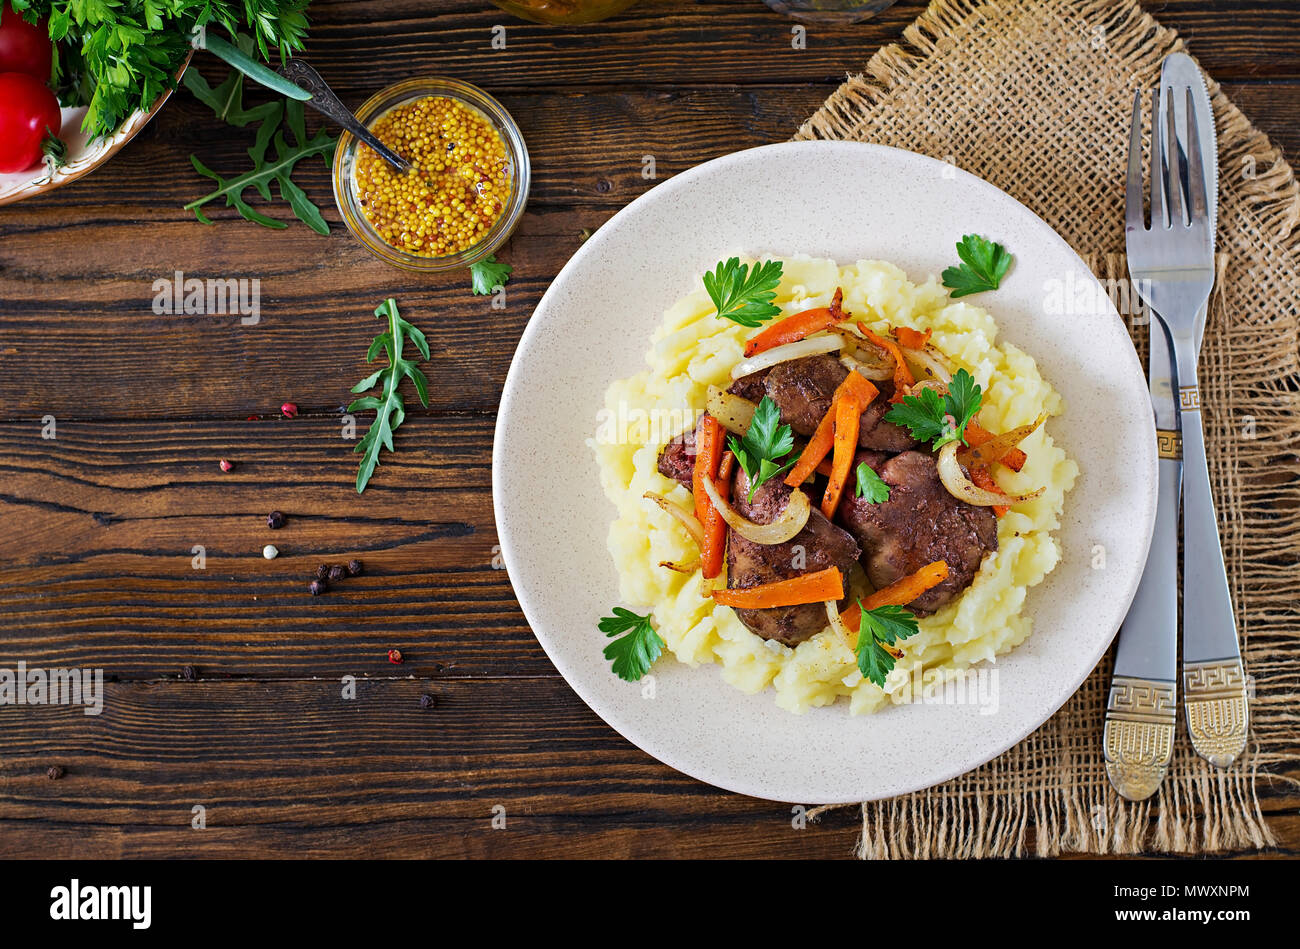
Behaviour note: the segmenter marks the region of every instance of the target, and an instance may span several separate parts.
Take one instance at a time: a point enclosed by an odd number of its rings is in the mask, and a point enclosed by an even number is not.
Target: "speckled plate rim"
[[[493,448],[493,500],[502,557],[524,613],[544,650],[566,681],[601,718],[636,746],[678,771],[736,793],[785,802],[843,803],[892,797],[946,781],[992,760],[1038,728],[1074,694],[1111,644],[1140,578],[1154,522],[1157,478],[1155,439],[1144,373],[1118,314],[1099,283],[1065,241],[1026,207],[986,181],[928,157],[884,146],[816,141],[764,146],[721,157],[674,176],[620,210],[574,254],[539,302],[516,349],[502,394]],[[891,259],[917,281],[951,263],[953,241],[977,230],[1017,251],[1017,263],[997,294],[975,299],[998,317],[1000,336],[1031,354],[1066,401],[1066,413],[1048,426],[1083,470],[1061,520],[1062,561],[1045,582],[1030,590],[1024,609],[1036,624],[1027,641],[996,662],[1000,700],[1012,713],[983,716],[974,705],[915,705],[890,708],[875,716],[849,717],[845,701],[797,717],[775,706],[771,689],[751,697],[722,682],[717,665],[689,668],[667,656],[655,666],[652,692],[610,675],[595,620],[621,600],[604,538],[615,509],[602,494],[589,446],[608,383],[644,368],[644,352],[663,312],[717,259],[734,252],[827,255],[844,264],[860,258]],[[1063,317],[1046,315],[1051,280],[1064,280],[1095,309]],[[748,208],[757,194],[766,212],[759,218]],[[903,197],[929,206],[915,214]],[[1127,466],[1113,469],[1121,450]]]

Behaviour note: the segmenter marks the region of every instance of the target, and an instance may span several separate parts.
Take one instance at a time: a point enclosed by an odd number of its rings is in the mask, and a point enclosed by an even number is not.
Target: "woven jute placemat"
[[[1265,781],[1287,781],[1300,759],[1300,622],[1296,590],[1300,588],[1300,370],[1296,330],[1300,319],[1300,192],[1290,166],[1210,81],[1220,151],[1219,278],[1211,304],[1200,366],[1205,425],[1223,545],[1253,695],[1248,753],[1223,773],[1193,754],[1182,721],[1168,778],[1152,800],[1135,805],[1120,798],[1107,782],[1100,749],[1111,664],[1109,657],[1065,706],[1038,731],[996,760],[953,781],[904,797],[862,805],[862,857],[996,857],[1063,853],[1208,852],[1266,847],[1274,842],[1256,795]],[[1056,229],[1103,279],[1125,286],[1123,207],[1129,119],[1135,89],[1156,89],[1163,58],[1184,44],[1129,0],[938,0],[904,32],[904,43],[883,48],[823,104],[794,137],[879,142],[945,159],[1014,195]],[[1129,318],[1138,349],[1145,350],[1145,320]]]

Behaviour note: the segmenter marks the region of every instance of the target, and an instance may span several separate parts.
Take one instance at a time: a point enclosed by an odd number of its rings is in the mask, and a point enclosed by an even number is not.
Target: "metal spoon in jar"
[[[311,98],[306,103],[340,125],[368,145],[400,173],[409,172],[412,167],[411,163],[388,147],[369,131],[341,101],[315,69],[304,61],[294,58],[278,70],[279,74],[311,94]]]

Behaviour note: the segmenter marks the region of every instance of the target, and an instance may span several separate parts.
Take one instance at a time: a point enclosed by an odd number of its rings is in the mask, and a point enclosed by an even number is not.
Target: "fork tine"
[[[1204,174],[1204,168],[1193,90],[1189,87],[1186,91],[1186,102],[1188,125],[1188,188],[1192,221],[1208,217],[1206,185]]]
[[[1152,98],[1150,173],[1149,171],[1150,189],[1151,224],[1152,230],[1169,227],[1165,212],[1164,194],[1165,190],[1163,129],[1160,120],[1160,102],[1164,92],[1158,91]]]
[[[1140,230],[1145,229],[1144,202],[1142,118],[1142,90],[1135,90],[1132,114],[1126,184],[1125,222],[1127,231]]]
[[[1161,89],[1161,97],[1165,119],[1165,133],[1162,143],[1162,152],[1165,171],[1165,196],[1167,201],[1170,226],[1182,226],[1187,223],[1184,211],[1183,184],[1178,152],[1174,95],[1173,89],[1170,87]]]

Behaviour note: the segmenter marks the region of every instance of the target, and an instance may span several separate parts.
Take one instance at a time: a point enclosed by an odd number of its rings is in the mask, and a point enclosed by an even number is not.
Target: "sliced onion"
[[[752,402],[710,384],[707,391],[707,412],[719,422],[724,428],[733,433],[742,436],[747,432],[757,406]]]
[[[936,348],[928,344],[922,349],[909,349],[900,345],[900,349],[909,365],[921,371],[914,374],[918,380],[932,379],[948,384],[952,378],[952,371],[945,358]]]
[[[965,465],[984,465],[998,460],[1036,430],[1049,417],[1043,412],[1034,422],[993,437],[976,447],[966,447],[959,451],[958,460]]]
[[[926,378],[918,381],[908,388],[905,394],[910,395],[919,396],[920,390],[927,389],[933,389],[938,395],[942,396],[948,394],[948,384],[939,380]]]
[[[787,344],[775,347],[737,364],[731,371],[731,378],[736,379],[766,369],[785,361],[838,351],[844,346],[844,340],[839,334],[832,334],[813,336]]]
[[[848,630],[841,617],[837,601],[825,601],[824,603],[830,626],[833,631],[845,639],[851,649],[855,649],[857,637]]]
[[[845,368],[855,372],[871,381],[882,381],[894,378],[892,368],[871,367],[854,356],[841,355],[840,362]]]
[[[647,491],[642,497],[652,500],[664,511],[680,522],[691,535],[701,548],[704,542],[704,529],[694,514],[683,509],[662,495]]]
[[[1034,499],[1044,493],[1045,488],[1041,487],[1031,492],[1019,495],[1001,494],[981,488],[969,480],[957,458],[958,442],[954,441],[946,444],[941,448],[937,462],[938,475],[945,488],[955,497],[972,505],[985,507],[1014,504]]]
[[[659,566],[684,574],[691,574],[700,568],[700,561],[696,559],[683,563],[679,563],[671,561],[660,561]]]
[[[768,524],[757,524],[743,517],[722,499],[711,478],[704,477],[702,483],[711,502],[728,525],[744,538],[758,544],[771,545],[787,542],[801,531],[810,517],[811,507],[807,494],[798,489],[793,490],[780,517]]]

